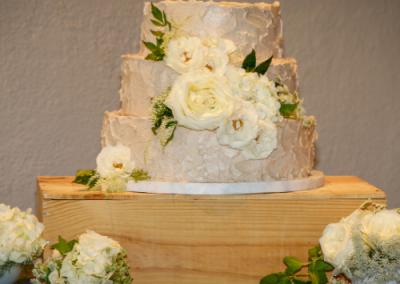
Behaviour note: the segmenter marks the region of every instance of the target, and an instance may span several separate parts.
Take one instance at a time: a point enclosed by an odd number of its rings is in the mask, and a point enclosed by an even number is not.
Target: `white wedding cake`
[[[137,168],[145,169],[152,181],[210,183],[227,183],[290,180],[307,177],[311,174],[314,161],[314,142],[317,138],[315,118],[306,116],[301,100],[297,95],[299,81],[296,61],[292,58],[282,58],[282,24],[279,3],[267,4],[245,4],[229,2],[205,2],[192,0],[188,1],[165,1],[145,4],[141,34],[142,42],[139,54],[122,56],[122,86],[120,91],[121,109],[113,112],[106,112],[102,134],[103,145],[123,145],[131,149],[131,159]]]

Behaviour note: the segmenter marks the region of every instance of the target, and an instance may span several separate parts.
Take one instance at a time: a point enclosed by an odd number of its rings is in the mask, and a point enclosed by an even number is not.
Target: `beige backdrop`
[[[0,119],[0,202],[23,208],[34,207],[35,175],[74,175],[77,169],[96,168],[95,159],[101,148],[100,135],[104,110],[117,110],[120,106],[118,90],[120,86],[120,55],[138,52],[143,1],[126,0],[0,0]],[[306,110],[317,118],[319,138],[316,144],[316,169],[324,171],[326,175],[355,175],[386,191],[390,207],[400,207],[399,183],[400,137],[400,54],[400,1],[354,0],[282,0],[281,5],[285,39],[284,46],[285,56],[297,58],[300,78],[300,95],[304,97]]]

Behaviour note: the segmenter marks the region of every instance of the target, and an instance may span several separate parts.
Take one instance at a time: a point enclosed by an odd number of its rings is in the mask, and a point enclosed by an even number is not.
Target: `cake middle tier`
[[[122,57],[122,80],[120,92],[120,98],[122,105],[121,110],[123,115],[141,117],[147,115],[147,111],[151,104],[151,98],[155,97],[172,85],[179,74],[168,66],[162,61],[145,60],[142,56],[136,55],[126,55]],[[273,60],[267,72],[267,77],[271,80],[275,80],[278,75],[282,78],[283,83],[288,86],[290,92],[296,92],[299,84],[296,60],[293,58],[286,58]]]
[[[131,149],[131,159],[135,162],[136,168],[144,168],[149,174],[153,181],[180,182],[213,182],[217,183],[246,182],[277,180],[289,180],[306,177],[311,173],[314,162],[314,142],[317,137],[315,123],[309,128],[303,127],[301,121],[285,119],[278,128],[277,147],[267,158],[256,160],[245,160],[240,150],[218,144],[216,131],[196,131],[181,127],[177,127],[173,140],[165,147],[164,154],[158,138],[151,131],[152,124],[148,118],[142,117],[123,116],[118,112],[106,112],[102,133],[103,146],[121,144]],[[148,150],[146,155],[147,165],[144,161],[144,151],[146,146]]]

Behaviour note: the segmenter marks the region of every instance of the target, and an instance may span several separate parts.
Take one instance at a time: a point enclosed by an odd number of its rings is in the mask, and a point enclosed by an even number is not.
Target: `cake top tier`
[[[276,58],[282,58],[282,44],[283,40],[282,33],[282,25],[280,13],[280,5],[278,1],[271,4],[260,3],[254,4],[227,2],[220,2],[218,3],[211,1],[206,2],[193,0],[187,2],[179,0],[180,1],[164,1],[157,3],[153,3],[156,7],[165,12],[169,20],[172,19],[179,23],[183,22],[187,17],[191,17],[185,23],[182,30],[186,35],[200,37],[205,34],[216,34],[225,39],[230,39],[238,46],[242,48],[243,55],[247,55],[254,48],[257,54],[257,60],[267,59],[272,55]],[[146,1],[144,9],[144,15],[141,30],[141,40],[153,42],[157,40],[150,30],[166,31],[166,27],[157,27],[150,21],[154,18],[151,12],[151,4]],[[147,55],[149,52],[141,42],[141,46],[140,55]]]

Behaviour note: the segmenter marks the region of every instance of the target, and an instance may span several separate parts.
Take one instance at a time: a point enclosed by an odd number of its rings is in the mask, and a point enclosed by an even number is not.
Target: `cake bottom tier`
[[[148,173],[152,181],[185,182],[207,182],[220,183],[249,182],[279,180],[291,180],[295,178],[307,177],[311,173],[314,162],[314,142],[317,137],[315,125],[308,128],[302,126],[301,121],[291,120],[284,120],[278,128],[278,146],[267,159],[245,161],[240,150],[218,144],[215,131],[197,131],[188,129],[184,127],[178,127],[175,132],[174,139],[165,147],[164,154],[157,136],[153,135],[151,129],[152,125],[148,118],[142,117],[123,116],[118,112],[106,112],[102,134],[104,148],[108,144],[115,145],[119,143],[131,148],[132,158],[137,168],[144,168]],[[145,164],[144,157],[144,150],[147,143],[148,149]]]

